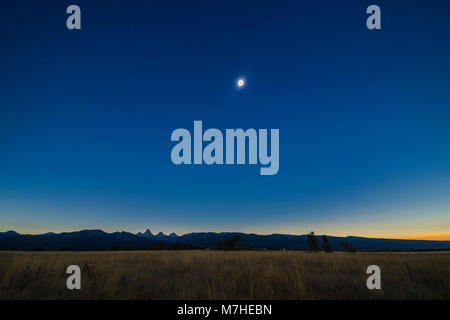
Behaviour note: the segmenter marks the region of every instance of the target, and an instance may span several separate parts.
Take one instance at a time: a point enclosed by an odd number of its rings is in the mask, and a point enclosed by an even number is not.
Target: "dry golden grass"
[[[334,253],[330,254],[282,251],[250,251],[228,252],[206,251],[151,251],[107,252],[18,252],[2,251],[0,255],[0,299],[450,299],[450,252],[396,253]],[[70,291],[66,287],[66,267],[72,264],[80,265],[82,272],[82,289]],[[373,264],[379,265],[382,273],[382,290],[368,290],[366,286],[366,267]]]

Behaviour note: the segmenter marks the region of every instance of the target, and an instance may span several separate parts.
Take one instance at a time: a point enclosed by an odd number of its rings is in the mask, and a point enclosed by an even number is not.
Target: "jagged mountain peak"
[[[145,232],[144,233],[140,232],[139,232],[136,234],[137,236],[149,238],[155,236],[151,233],[150,229],[147,228]]]

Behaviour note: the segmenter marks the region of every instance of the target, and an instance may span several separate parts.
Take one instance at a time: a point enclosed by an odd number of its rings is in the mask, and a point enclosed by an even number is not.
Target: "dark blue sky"
[[[31,233],[89,228],[138,231],[147,228],[180,233],[205,230],[302,233],[313,230],[321,233],[371,235],[402,235],[446,232],[450,229],[450,29],[448,1],[232,1],[78,1],[10,1],[1,5],[0,96],[0,231],[11,229]],[[202,120],[204,128],[280,128],[280,170],[277,176],[259,176],[259,166],[174,166],[170,158],[170,133],[177,128],[193,129],[193,120]],[[66,27],[66,7],[71,4],[80,5],[82,14],[82,31],[69,31]],[[369,31],[365,25],[367,7],[377,3],[382,9],[382,30]],[[235,81],[244,76],[248,85],[242,90],[236,90]]]

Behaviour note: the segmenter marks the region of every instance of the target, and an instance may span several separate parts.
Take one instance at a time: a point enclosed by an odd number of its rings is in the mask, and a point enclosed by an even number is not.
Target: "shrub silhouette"
[[[175,250],[181,250],[185,249],[183,244],[176,242],[175,244],[174,242],[172,249]]]
[[[151,246],[151,250],[162,250],[164,249],[164,245],[162,241],[158,241],[160,242],[153,243]]]

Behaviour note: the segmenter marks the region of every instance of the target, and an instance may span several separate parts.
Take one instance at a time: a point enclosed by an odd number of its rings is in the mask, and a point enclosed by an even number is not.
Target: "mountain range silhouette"
[[[7,250],[74,250],[93,251],[98,250],[141,249],[184,248],[188,249],[201,248],[215,248],[219,240],[231,239],[232,235],[239,235],[241,240],[241,247],[248,249],[292,249],[296,250],[307,249],[307,235],[297,235],[279,234],[263,235],[234,232],[223,232],[219,233],[211,232],[190,233],[180,236],[174,233],[167,235],[161,232],[155,235],[148,229],[143,233],[139,232],[135,234],[128,232],[118,232],[108,233],[101,230],[84,230],[72,232],[55,233],[51,232],[37,235],[21,234],[14,231],[0,232],[0,249]],[[341,250],[342,241],[352,244],[358,250],[437,250],[450,249],[450,241],[409,240],[397,239],[370,238],[349,236],[345,237],[326,236],[334,249]],[[316,235],[320,245],[322,236]]]

